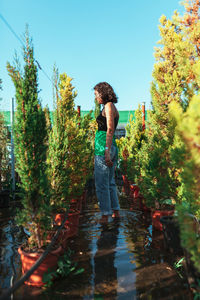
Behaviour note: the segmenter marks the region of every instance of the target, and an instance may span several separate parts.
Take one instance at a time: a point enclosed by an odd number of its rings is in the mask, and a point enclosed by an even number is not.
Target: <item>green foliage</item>
[[[184,5],[186,10],[182,17],[177,13],[174,14],[172,21],[168,20],[163,16],[161,19],[161,44],[164,46],[156,52],[157,58],[159,62],[153,76],[156,80],[153,84],[152,94],[154,99],[158,104],[158,108],[161,107],[165,108],[165,117],[164,112],[160,115],[166,124],[170,124],[174,127],[173,134],[174,136],[169,145],[168,154],[170,166],[170,176],[178,183],[174,185],[177,194],[176,201],[176,207],[178,214],[181,233],[181,238],[183,246],[188,250],[198,270],[200,263],[199,259],[200,253],[199,224],[200,215],[199,176],[199,166],[200,162],[199,157],[199,130],[200,126],[199,103],[200,97],[195,95],[199,94],[200,80],[199,82],[200,66],[199,60],[200,52],[200,48],[199,44],[200,38],[200,24],[199,13],[200,3],[196,0],[184,1]],[[160,97],[160,91],[162,91],[162,97]]]
[[[19,211],[18,210],[17,219],[18,224],[24,226],[31,233],[31,237],[29,240],[30,247],[35,246],[39,248],[45,243],[46,230],[50,227],[51,219],[51,210],[49,200],[49,187],[46,172],[47,133],[45,115],[41,107],[38,96],[37,67],[34,62],[33,47],[29,37],[28,32],[26,32],[26,45],[23,50],[24,56],[24,69],[22,73],[18,66],[11,66],[8,62],[7,66],[8,72],[11,77],[16,89],[16,95],[17,107],[14,131],[15,156],[16,160],[16,169],[20,177],[21,182],[20,186],[22,191],[22,199],[23,209]]]
[[[195,62],[199,55],[196,47],[197,43],[192,43],[191,32],[185,22],[185,16],[181,17],[176,11],[171,20],[167,20],[165,16],[161,17],[159,26],[161,39],[159,40],[160,47],[155,49],[155,55],[156,61],[153,72],[153,79],[151,87],[152,102],[153,110],[149,118],[149,123],[146,133],[146,140],[143,142],[138,154],[138,164],[140,161],[141,176],[138,183],[147,202],[150,206],[154,206],[162,207],[165,200],[170,198],[175,203],[177,200],[176,190],[180,183],[178,179],[180,170],[175,161],[175,157],[180,160],[178,153],[174,150],[178,144],[182,147],[181,140],[175,137],[175,129],[176,125],[171,119],[169,115],[169,105],[172,101],[180,104],[185,111],[193,96],[197,93],[199,89],[197,72],[199,67]]]
[[[63,209],[68,207],[71,198],[82,194],[86,181],[91,174],[92,166],[92,145],[91,141],[92,137],[90,127],[91,117],[91,113],[87,115],[83,118],[78,116],[78,114],[74,107],[75,107],[74,100],[77,94],[71,82],[73,80],[63,72],[58,79],[58,73],[56,70],[55,75],[56,99],[54,117],[52,130],[50,131],[49,138],[49,150],[48,155],[49,175],[53,192],[52,194],[51,203],[54,209],[58,210]]]
[[[99,115],[100,113],[100,105],[96,99],[95,100],[95,108],[94,115],[96,119]]]
[[[65,202],[66,198],[69,194],[69,185],[70,187],[69,177],[71,170],[69,166],[69,148],[70,138],[69,134],[70,126],[70,119],[75,117],[74,104],[74,99],[76,96],[76,92],[73,91],[74,88],[71,83],[72,79],[65,74],[60,76],[60,83],[58,83],[58,75],[57,70],[54,70],[56,93],[56,98],[55,109],[53,119],[53,125],[52,129],[49,134],[48,166],[49,178],[51,182],[52,190],[51,205],[58,207],[63,207],[67,204]],[[60,93],[58,92],[60,87]]]
[[[84,273],[84,269],[82,268],[77,269],[77,263],[72,263],[71,259],[72,251],[69,249],[67,253],[66,253],[58,259],[58,266],[56,270],[50,270],[49,268],[48,272],[43,275],[43,282],[45,283],[45,287],[48,288],[52,286],[53,284],[53,280],[60,279],[66,277],[70,274],[72,273],[74,276],[82,273],[83,271]]]
[[[49,108],[46,106],[43,111],[44,111],[45,118],[46,122],[47,133],[48,137],[49,137],[51,130],[52,127],[50,113]],[[48,140],[47,138],[47,142],[48,144]]]
[[[193,65],[198,54],[196,50],[195,44],[191,43],[191,40],[188,34],[188,29],[184,23],[184,15],[182,18],[176,11],[171,20],[167,20],[165,16],[162,16],[160,20],[161,25],[159,26],[161,39],[158,43],[162,46],[155,49],[155,57],[157,62],[154,66],[153,79],[154,77],[152,91],[153,95],[156,101],[153,100],[153,105],[156,109],[157,106],[163,106],[163,108],[173,101],[181,103],[182,107],[187,107],[188,104],[192,97],[199,88],[194,79]],[[163,97],[159,97],[161,93]]]
[[[130,120],[126,127],[126,133],[127,131],[126,137],[128,141],[127,144],[127,148],[129,155],[128,154],[127,165],[127,174],[128,178],[131,182],[136,183],[140,176],[140,171],[139,162],[137,159],[138,152],[140,149],[143,141],[145,137],[145,131],[143,130],[142,117],[142,111],[139,104],[139,106],[137,110],[135,110],[135,121],[133,120],[133,116],[130,117]]]
[[[176,134],[183,142],[181,147],[177,145],[173,152],[177,152],[181,159],[182,160],[175,160],[180,169],[179,178],[180,185],[177,190],[179,199],[177,206],[181,231],[181,236],[183,245],[190,253],[197,269],[200,270],[200,229],[199,225],[200,215],[200,188],[199,184],[200,180],[200,154],[199,156],[200,148],[200,96],[194,96],[190,103],[185,113],[178,104],[174,103],[170,104],[170,112],[176,122]]]
[[[139,149],[140,149],[142,141],[144,138],[144,132],[142,126],[142,112],[140,106],[139,106],[137,110],[135,112],[135,119],[134,121],[132,114],[126,127],[126,137],[123,137],[119,139],[121,140],[117,140],[118,150],[119,148],[120,167],[121,171],[123,174],[127,174],[128,178],[131,182],[135,183],[140,175],[137,158],[137,154]]]
[[[174,267],[177,273],[180,277],[181,278],[183,278],[182,272],[183,270],[183,264],[185,261],[185,257],[183,257],[174,263]]]
[[[183,263],[185,259],[183,256],[182,258],[178,260],[178,261],[174,263],[174,267],[177,269],[182,267],[183,265]]]
[[[6,126],[3,114],[1,112],[0,114],[0,190],[5,189],[9,189],[10,187],[10,182],[11,178],[10,173],[11,173],[10,166],[10,162],[9,153],[10,155],[8,148],[10,141],[10,135],[7,127]],[[0,90],[2,90],[2,81],[0,78]],[[1,98],[0,100],[1,102]]]
[[[191,287],[193,291],[194,295],[194,299],[192,300],[199,300],[200,298],[200,280],[198,277],[197,279],[197,284],[192,285]]]
[[[9,132],[6,126],[5,125],[4,118],[3,114],[0,113],[0,190],[4,189],[8,189],[10,184],[10,179],[11,181],[10,175],[11,171],[10,170],[10,163],[9,152],[8,148],[10,140]]]
[[[176,170],[171,163],[169,152],[170,146],[173,142],[173,134],[174,128],[168,124],[168,128],[163,126],[162,130],[159,123],[154,119],[156,115],[152,113],[150,117],[149,123],[146,129],[146,139],[142,141],[142,145],[137,155],[138,166],[139,166],[141,175],[137,183],[139,186],[146,201],[147,205],[158,208],[162,208],[166,203],[166,199],[170,199],[175,201],[176,197],[176,189],[177,181],[175,175]]]

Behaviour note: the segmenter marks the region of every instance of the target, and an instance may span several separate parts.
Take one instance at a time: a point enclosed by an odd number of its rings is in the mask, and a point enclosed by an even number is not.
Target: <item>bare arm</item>
[[[112,141],[114,133],[114,119],[113,104],[110,102],[108,102],[105,106],[105,113],[107,122],[107,126],[106,143],[106,147],[108,147],[109,148],[105,150],[105,159],[107,163],[107,165],[112,166],[112,162],[110,160],[110,151],[112,143]]]
[[[112,143],[113,136],[114,134],[114,121],[113,104],[110,102],[108,102],[105,106],[105,112],[107,123],[107,128],[106,143],[106,147],[110,148],[108,149],[110,150]]]

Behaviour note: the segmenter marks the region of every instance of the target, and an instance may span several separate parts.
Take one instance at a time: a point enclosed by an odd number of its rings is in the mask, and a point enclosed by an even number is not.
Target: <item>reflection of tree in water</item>
[[[138,267],[146,265],[150,265],[153,263],[159,263],[165,259],[165,253],[161,250],[164,250],[163,240],[163,236],[162,232],[158,232],[152,229],[151,221],[151,217],[147,215],[144,219],[143,213],[135,219],[129,218],[126,226],[126,231],[127,235],[126,240],[130,248],[134,254],[137,268]]]
[[[92,231],[88,229],[88,223],[90,223],[92,215],[86,212],[80,219],[79,228],[79,232],[77,237],[73,237],[68,240],[68,246],[72,252],[71,258],[72,264],[76,263],[76,270],[82,269],[82,267],[85,271],[77,275],[70,274],[64,278],[58,280],[54,286],[54,289],[46,292],[45,294],[49,297],[45,298],[50,300],[59,299],[82,300],[86,296],[92,295],[93,291],[93,288],[91,284],[91,279],[93,275],[93,268],[91,258],[91,251],[90,247],[92,239]],[[40,299],[38,296],[37,300],[43,300],[44,295],[42,294]]]
[[[5,289],[9,288],[11,283],[13,282],[14,278],[16,275],[16,270],[19,264],[19,259],[17,253],[17,251],[18,245],[22,243],[24,239],[25,235],[21,230],[21,228],[17,227],[13,220],[12,221],[12,216],[9,215],[10,212],[6,212],[3,219],[2,215],[0,215],[1,228],[0,229],[0,293]]]
[[[102,226],[101,234],[99,239],[97,242],[97,250],[94,259],[95,277],[94,281],[95,285],[95,297],[103,296],[103,299],[116,299],[117,295],[117,288],[118,284],[117,279],[117,269],[114,264],[116,248],[119,230],[118,227],[119,227],[117,223],[114,223],[107,226]]]
[[[186,299],[190,299],[189,297],[187,288],[183,288],[185,282],[179,278],[172,266],[168,262],[168,255],[165,251],[163,245],[163,233],[152,228],[150,220],[144,220],[141,215],[141,218],[135,219],[129,219],[126,225],[126,242],[128,243],[129,247],[134,254],[134,262],[135,267],[134,271],[136,275],[136,281],[135,283],[137,295],[137,299],[153,299],[157,300],[168,299],[172,300]]]

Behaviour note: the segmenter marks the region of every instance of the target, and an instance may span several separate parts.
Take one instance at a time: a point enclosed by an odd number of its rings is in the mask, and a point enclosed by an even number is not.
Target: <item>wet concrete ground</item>
[[[70,299],[84,300],[91,299],[99,300],[104,299],[123,299],[171,300],[192,299],[184,272],[178,273],[173,266],[174,262],[180,259],[165,251],[164,245],[163,234],[152,229],[151,221],[151,217],[139,211],[129,211],[130,204],[128,199],[121,197],[121,217],[119,221],[113,221],[112,218],[107,226],[98,224],[100,214],[96,202],[96,198],[91,196],[87,198],[87,203],[81,215],[78,236],[69,240],[68,246],[73,252],[73,260],[77,262],[77,268],[84,268],[84,272],[75,276],[71,275],[56,282],[51,289],[45,291],[24,285],[15,292],[12,299],[49,299],[53,300]],[[0,270],[0,292],[9,287],[12,282],[20,277],[21,273],[21,268],[17,248],[21,244],[24,237],[23,233],[18,229],[9,215],[9,211],[4,209],[0,211],[0,219],[1,223],[0,234],[0,247],[1,251]]]

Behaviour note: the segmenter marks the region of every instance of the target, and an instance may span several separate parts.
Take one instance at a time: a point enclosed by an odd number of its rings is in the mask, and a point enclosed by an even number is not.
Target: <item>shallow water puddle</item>
[[[119,221],[110,221],[108,225],[101,225],[97,222],[101,215],[96,207],[96,200],[93,198],[87,200],[87,205],[81,215],[78,236],[69,240],[68,245],[73,252],[73,260],[78,263],[77,268],[84,268],[84,273],[74,276],[71,275],[56,282],[52,288],[44,292],[40,289],[23,285],[15,293],[13,299],[84,299],[82,300],[91,299],[146,299],[161,300],[167,299],[171,300],[176,299],[190,299],[190,294],[185,277],[181,279],[171,264],[172,259],[169,253],[165,253],[163,241],[163,234],[152,229],[151,220],[150,215],[145,215],[139,211],[130,211],[128,207],[128,201],[122,205],[121,216]],[[17,248],[23,237],[17,230],[14,238],[10,237],[13,229],[11,220],[4,218],[4,222],[1,226],[0,236],[1,238],[1,249],[7,253],[1,256],[0,267],[0,275],[3,283],[1,290],[9,287],[11,279],[14,273],[16,279],[20,277],[20,268]]]

